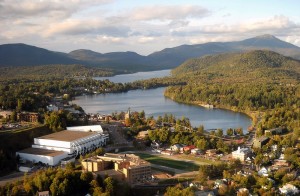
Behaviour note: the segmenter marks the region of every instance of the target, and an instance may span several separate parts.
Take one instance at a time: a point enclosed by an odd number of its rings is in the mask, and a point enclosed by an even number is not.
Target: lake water
[[[131,111],[140,111],[144,110],[147,116],[152,116],[156,117],[160,115],[162,116],[166,113],[175,115],[178,119],[184,116],[190,119],[192,126],[197,127],[203,124],[205,129],[210,129],[221,128],[225,131],[229,128],[235,128],[242,127],[245,132],[251,124],[251,119],[246,115],[239,113],[221,109],[207,109],[199,106],[177,103],[163,96],[165,88],[156,88],[158,89],[142,90],[133,90],[126,93],[120,93],[102,94],[79,96],[72,102],[79,105],[88,113],[93,113],[110,114],[113,112],[127,111],[130,106]],[[132,81],[132,78],[144,79],[152,74],[155,76],[165,76],[170,74],[170,70],[163,70],[165,71],[145,72],[141,72],[134,74],[121,75],[112,77],[115,82],[125,82]],[[127,81],[125,76],[129,77]]]
[[[125,83],[132,82],[138,80],[143,80],[153,78],[157,78],[167,76],[169,76],[171,70],[160,70],[160,71],[142,72],[135,73],[131,74],[126,74],[118,75],[110,77],[94,77],[94,79],[101,80],[109,79],[111,82],[118,83]]]

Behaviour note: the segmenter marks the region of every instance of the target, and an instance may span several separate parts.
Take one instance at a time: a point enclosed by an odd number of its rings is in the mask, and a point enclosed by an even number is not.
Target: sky
[[[253,0],[249,1],[243,0],[0,0],[0,44],[17,43],[23,43],[55,51],[68,52],[78,49],[87,49],[102,53],[122,51],[133,51],[143,55],[147,55],[156,51],[185,44],[197,44],[220,41],[237,41],[265,34],[271,34],[287,42],[300,46],[300,0]]]

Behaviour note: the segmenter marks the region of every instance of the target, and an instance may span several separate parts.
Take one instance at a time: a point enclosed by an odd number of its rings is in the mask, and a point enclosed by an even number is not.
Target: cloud
[[[263,20],[259,20],[254,22],[242,25],[241,26],[242,30],[244,31],[248,31],[265,30],[284,29],[288,29],[293,28],[298,26],[288,18],[288,17],[280,15],[280,16],[277,15],[273,17],[268,19]]]
[[[108,0],[63,0],[64,1],[56,0],[39,0],[41,1],[33,0],[35,1],[29,0],[4,0],[0,2],[0,19],[15,19],[19,18],[42,17],[65,18],[83,9],[95,5],[104,4],[112,1]]]
[[[138,42],[141,43],[147,43],[152,42],[156,39],[153,37],[142,37],[138,39]]]
[[[130,34],[131,30],[130,27],[123,25],[118,25],[108,24],[106,21],[102,20],[83,20],[72,19],[65,21],[64,22],[51,24],[48,29],[44,32],[44,37],[49,37],[54,36],[58,34],[65,35],[84,35],[89,34],[102,35],[106,35],[112,37],[126,37]]]
[[[120,43],[124,40],[123,39],[122,37],[118,37],[104,36],[97,36],[97,41],[99,41],[101,43],[105,42],[106,43]]]
[[[202,18],[208,16],[210,13],[210,11],[200,6],[190,5],[171,5],[167,6],[155,6],[139,7],[131,11],[129,15],[130,19],[134,20],[143,21],[147,21],[156,20],[160,21],[171,20],[180,20],[188,18]]]
[[[173,36],[179,36],[183,37],[187,36],[206,35],[221,35],[224,37],[228,36],[232,34],[247,35],[248,33],[248,37],[251,33],[253,35],[266,34],[283,34],[287,35],[292,32],[296,32],[300,29],[300,25],[295,23],[285,16],[278,16],[276,15],[272,17],[265,19],[258,19],[250,21],[244,21],[240,23],[230,24],[217,23],[213,24],[205,25],[198,25],[193,23],[186,28],[178,28],[170,31]]]

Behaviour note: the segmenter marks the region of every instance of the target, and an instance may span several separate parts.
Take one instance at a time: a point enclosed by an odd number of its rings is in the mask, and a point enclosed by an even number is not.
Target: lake
[[[213,129],[220,128],[225,131],[229,128],[237,128],[242,127],[245,132],[251,124],[251,120],[246,114],[220,109],[207,109],[199,106],[179,103],[175,102],[168,98],[164,97],[164,87],[160,88],[147,90],[133,90],[126,93],[120,93],[100,94],[79,96],[72,102],[79,105],[88,113],[93,113],[110,114],[113,112],[127,111],[130,106],[131,111],[140,111],[144,110],[147,116],[152,116],[156,117],[160,115],[162,116],[166,113],[175,115],[178,119],[184,116],[190,119],[192,126],[197,127],[203,124],[205,129]],[[165,71],[145,72],[139,72],[139,73],[114,76],[112,81],[125,83],[124,82],[132,81],[133,78],[146,79],[152,78],[159,75],[162,77],[170,74],[170,70],[163,70]]]
[[[157,78],[167,76],[169,76],[171,70],[161,70],[159,71],[143,72],[139,72],[131,74],[127,74],[117,75],[110,77],[94,77],[94,79],[99,80],[103,80],[108,79],[112,82],[117,83],[125,83],[132,82],[138,80],[143,80],[153,78]]]

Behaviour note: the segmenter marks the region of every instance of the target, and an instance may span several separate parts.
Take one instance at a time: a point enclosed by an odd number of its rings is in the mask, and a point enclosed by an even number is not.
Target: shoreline
[[[186,102],[178,101],[169,96],[167,96],[164,94],[165,97],[170,99],[178,103],[188,104],[197,106],[202,107],[209,110],[212,109],[217,109],[228,110],[228,111],[241,113],[247,116],[251,119],[251,124],[248,128],[252,127],[253,130],[250,132],[255,131],[255,130],[258,124],[258,120],[263,112],[257,111],[251,111],[239,110],[226,107],[223,107],[219,105],[213,105],[213,108],[203,106],[206,105],[212,105],[207,103],[198,101],[190,102]],[[248,129],[247,131],[249,131]]]

